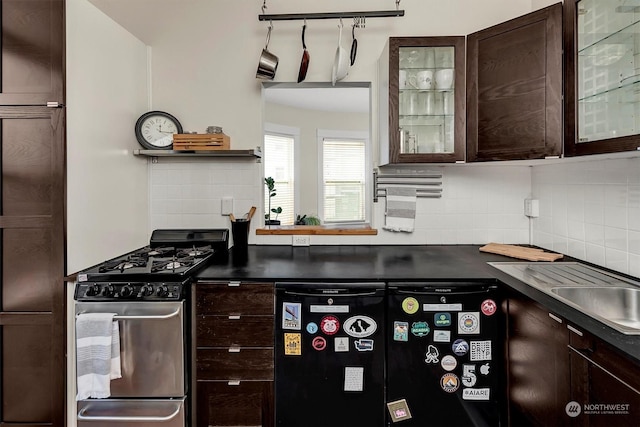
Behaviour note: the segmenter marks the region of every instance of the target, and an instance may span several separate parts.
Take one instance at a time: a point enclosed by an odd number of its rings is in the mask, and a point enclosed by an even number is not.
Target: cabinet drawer
[[[197,349],[196,354],[196,358],[197,380],[261,380],[266,381],[274,379],[274,353],[272,349],[239,348],[238,352],[227,349]]]
[[[219,283],[200,283],[196,284],[196,315],[227,315],[231,314],[274,315],[274,285],[271,283],[259,283],[243,282],[236,286],[229,286],[228,282],[223,282]]]
[[[197,426],[255,426],[270,427],[274,425],[273,406],[273,382],[256,381],[252,382],[241,382],[236,385],[230,385],[226,382],[199,382],[197,384]]]
[[[274,316],[199,316],[197,319],[196,334],[196,347],[228,347],[232,346],[245,347],[273,347],[274,343]]]

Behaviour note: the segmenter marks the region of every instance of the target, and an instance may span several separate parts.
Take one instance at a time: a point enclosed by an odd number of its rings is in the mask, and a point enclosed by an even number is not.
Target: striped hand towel
[[[113,320],[115,313],[84,313],[77,316],[76,320],[77,382],[77,393],[76,400],[81,400],[89,398],[108,398],[111,394],[110,381],[121,377],[119,324],[117,320]]]
[[[415,188],[399,187],[386,187],[386,220],[383,228],[390,231],[401,232],[413,232],[414,228],[416,208],[416,192]]]

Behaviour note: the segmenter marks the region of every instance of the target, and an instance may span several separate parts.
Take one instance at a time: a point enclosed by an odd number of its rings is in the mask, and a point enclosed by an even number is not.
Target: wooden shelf
[[[137,156],[160,157],[236,157],[234,158],[246,157],[259,159],[263,156],[261,150],[258,146],[256,149],[236,150],[190,150],[186,151],[164,150],[147,150],[141,149],[133,150],[133,154]]]
[[[349,227],[344,228],[321,226],[269,226],[266,228],[256,229],[256,235],[377,235],[377,229],[374,229],[369,226]]]

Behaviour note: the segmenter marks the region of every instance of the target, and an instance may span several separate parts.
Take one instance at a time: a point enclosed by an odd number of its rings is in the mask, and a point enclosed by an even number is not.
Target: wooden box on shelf
[[[176,151],[212,150],[230,150],[230,137],[222,133],[212,134],[174,134],[173,139],[173,150]]]

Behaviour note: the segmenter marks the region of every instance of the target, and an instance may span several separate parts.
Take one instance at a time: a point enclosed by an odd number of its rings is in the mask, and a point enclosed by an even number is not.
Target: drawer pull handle
[[[240,381],[228,381],[228,385],[231,386],[238,386],[240,385]]]
[[[239,353],[241,351],[240,347],[230,347],[228,350],[229,353]]]
[[[583,335],[583,333],[579,330],[575,328],[570,325],[567,325],[567,329],[568,329],[572,332],[582,337]]]
[[[239,287],[241,282],[239,281],[230,281],[228,284],[229,287]]]
[[[563,323],[561,318],[558,317],[551,313],[548,313],[549,317],[553,319],[554,320],[559,323]]]
[[[240,319],[240,315],[229,315],[228,318],[230,320],[238,320]]]

